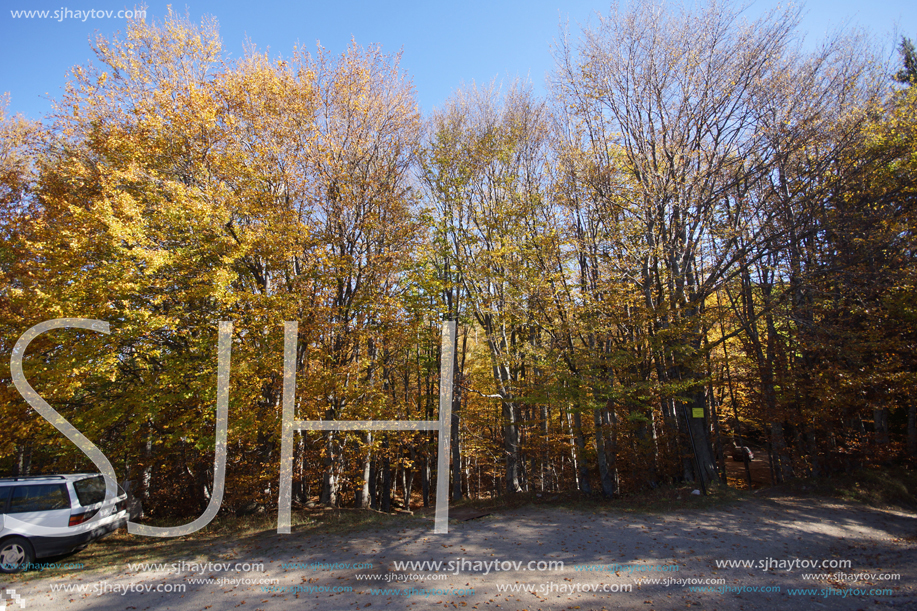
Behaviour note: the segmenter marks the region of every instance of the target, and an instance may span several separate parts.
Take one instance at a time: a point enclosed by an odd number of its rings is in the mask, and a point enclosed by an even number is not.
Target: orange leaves
[[[354,45],[341,57],[296,51],[291,59],[275,60],[252,50],[235,63],[223,59],[214,22],[194,25],[170,12],[163,23],[131,22],[124,37],[96,40],[96,63],[76,68],[53,118],[59,141],[38,151],[45,171],[39,181],[40,221],[29,225],[30,253],[23,257],[33,278],[24,273],[16,304],[41,319],[46,311],[116,320],[117,333],[93,347],[118,361],[106,374],[110,392],[95,395],[86,418],[119,423],[108,433],[136,463],[160,462],[163,473],[183,472],[170,456],[149,457],[139,430],[189,454],[180,462],[204,469],[203,445],[186,445],[188,414],[211,413],[210,329],[216,320],[233,319],[237,328],[233,406],[242,446],[269,453],[278,417],[277,362],[265,357],[277,349],[276,323],[300,319],[304,369],[299,395],[304,407],[320,413],[354,403],[350,411],[369,417],[395,413],[376,378],[385,347],[405,340],[399,284],[419,227],[411,216],[412,195],[406,178],[420,127],[412,88],[392,57]],[[264,468],[249,456],[239,468],[260,476]],[[13,199],[16,179],[3,181]],[[9,158],[26,176],[29,165]],[[48,376],[67,377],[60,366]]]

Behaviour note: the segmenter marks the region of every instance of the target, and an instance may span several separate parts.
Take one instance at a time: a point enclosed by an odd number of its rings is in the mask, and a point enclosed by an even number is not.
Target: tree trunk
[[[710,409],[713,422],[713,427],[716,443],[716,450],[718,458],[718,464],[720,471],[720,480],[725,486],[728,482],[727,477],[725,453],[719,427],[718,406],[717,401],[714,395],[712,386],[709,386],[708,391],[711,398],[710,403]]]
[[[909,406],[908,412],[907,435],[907,447],[909,456],[917,458],[917,401],[911,400]]]
[[[363,462],[363,474],[361,487],[357,492],[357,506],[364,509],[371,507],[370,479],[371,475],[372,453],[371,449],[372,445],[372,432],[367,430],[364,434],[366,452]]]
[[[695,465],[700,471],[697,475],[702,478],[699,483],[704,486],[717,481],[715,460],[707,432],[706,413],[705,406],[706,402],[704,389],[700,388],[692,393],[692,401],[682,405],[681,411],[687,420],[686,424]],[[696,409],[701,417],[693,417]]]
[[[29,443],[25,445],[17,445],[17,450],[16,471],[13,476],[26,476],[30,475],[31,467],[32,445]]]
[[[873,410],[874,420],[876,443],[882,445],[887,445],[889,442],[888,417],[888,407],[884,407]]]
[[[147,434],[147,438],[144,447],[144,468],[142,474],[142,482],[141,480],[142,493],[141,491],[143,501],[149,501],[149,497],[152,484],[152,427],[148,427]]]
[[[389,446],[388,437],[386,434],[383,438],[382,448],[383,452],[382,479],[381,512],[389,513],[391,509],[392,485],[390,459],[388,450]]]
[[[614,467],[615,462],[613,454],[614,450],[608,447],[605,437],[607,414],[607,410],[603,408],[599,408],[593,410],[597,456],[600,478],[603,494],[607,498],[612,498],[616,492],[615,482],[612,470]]]
[[[406,469],[406,480],[404,494],[405,509],[409,511],[411,510],[411,498],[413,486],[413,481],[416,474],[417,455],[414,440],[413,438],[411,441],[410,453],[411,457],[411,468]]]
[[[462,396],[460,387],[457,384],[454,389],[453,397],[451,422],[452,480],[452,501],[460,501],[462,497],[461,477],[462,479],[461,466],[460,423],[460,419],[459,410]]]
[[[379,509],[378,495],[377,494],[378,490],[377,479],[379,475],[378,459],[373,458],[371,464],[369,482],[369,491],[370,507],[375,510]]]
[[[505,483],[507,494],[521,492],[521,487],[519,481],[519,428],[516,422],[516,408],[515,404],[507,401],[503,401],[504,437],[504,447],[506,459],[506,468]]]
[[[424,459],[422,473],[422,499],[424,508],[428,508],[430,505],[430,462],[429,449],[430,445],[428,436],[424,454]]]
[[[327,431],[325,445],[325,458],[324,462],[325,470],[323,477],[323,486],[320,501],[323,505],[330,506],[336,506],[338,500],[339,482],[337,477],[336,468],[337,457],[335,440],[333,431]]]
[[[574,439],[576,447],[576,453],[578,456],[578,482],[580,491],[587,494],[591,493],[591,487],[589,480],[588,466],[585,457],[585,441],[582,426],[582,421],[579,406],[574,406],[573,415],[574,435]]]

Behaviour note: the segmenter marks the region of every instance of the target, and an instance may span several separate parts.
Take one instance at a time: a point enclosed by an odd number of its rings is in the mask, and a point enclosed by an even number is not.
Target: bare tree
[[[780,135],[782,156],[805,149],[807,131],[825,127],[827,100],[837,89],[837,65],[826,60],[838,54],[829,50],[797,71],[808,80],[792,83],[785,70],[800,63],[794,47],[798,8],[778,9],[751,23],[741,20],[739,10],[712,1],[695,13],[642,1],[630,5],[626,12],[615,6],[574,46],[565,39],[560,46],[553,90],[563,105],[566,121],[576,127],[600,167],[625,171],[626,186],[594,193],[612,203],[605,208],[638,239],[621,240],[619,275],[638,285],[652,322],[646,330],[655,346],[655,375],[664,389],[662,415],[671,432],[680,431],[686,478],[693,475],[692,455],[706,482],[715,479],[715,461],[709,438],[707,399],[701,382],[705,366],[701,354],[706,326],[704,315],[707,297],[737,272],[740,262],[759,259],[774,243],[774,232],[788,229],[774,225],[771,197],[750,197],[758,185],[770,179],[781,157],[773,148],[774,138]],[[827,163],[831,156],[823,151],[818,161]]]

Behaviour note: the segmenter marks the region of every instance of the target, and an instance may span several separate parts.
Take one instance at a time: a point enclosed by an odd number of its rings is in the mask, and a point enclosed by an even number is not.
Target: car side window
[[[0,489],[0,514],[6,513],[7,502],[9,498],[12,487],[8,486],[2,486]]]
[[[7,513],[17,513],[69,509],[71,505],[69,496],[65,484],[43,484],[41,485],[17,486],[13,488]]]

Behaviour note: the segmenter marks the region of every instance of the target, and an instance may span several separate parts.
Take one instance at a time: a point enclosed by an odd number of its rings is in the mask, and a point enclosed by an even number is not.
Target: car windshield
[[[102,475],[75,481],[73,485],[81,506],[87,506],[102,502],[105,498],[106,488]]]

